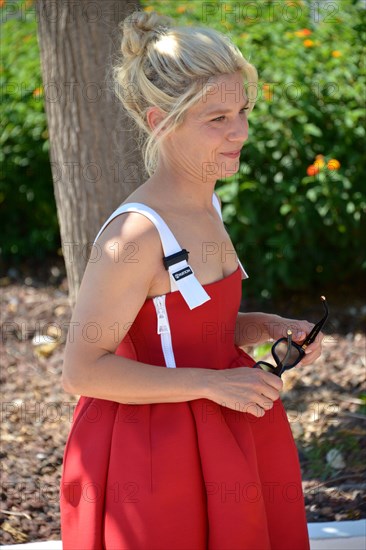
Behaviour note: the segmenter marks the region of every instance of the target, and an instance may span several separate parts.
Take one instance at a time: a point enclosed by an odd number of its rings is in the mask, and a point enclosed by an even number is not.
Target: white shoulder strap
[[[193,270],[186,260],[183,257],[180,261],[168,266],[168,271],[170,276],[171,292],[179,290],[191,310],[196,307],[211,299],[195,276]],[[165,257],[181,252],[182,248],[165,222],[158,213],[146,205],[141,203],[133,203],[125,203],[118,207],[106,221],[98,233],[94,241],[94,244],[106,226],[117,216],[125,212],[137,212],[142,214],[152,221],[158,231],[160,236]]]
[[[212,201],[214,206],[218,212],[220,216],[221,220],[222,219],[222,215],[220,203],[218,198],[216,194],[217,193],[213,193],[213,197]]]
[[[116,217],[120,214],[127,211],[139,211],[146,210],[146,212],[150,212],[156,219],[160,219],[166,226],[176,242],[175,238],[166,224],[158,214],[154,210],[147,206],[141,203],[126,203],[119,206],[109,217],[104,223],[96,236],[93,244],[95,244],[100,235],[109,223]],[[219,201],[215,193],[213,193],[213,204],[222,219],[222,215]],[[149,215],[148,217],[155,223],[153,219]],[[134,206],[137,206],[137,210],[134,209]],[[126,206],[128,208],[126,211]]]
[[[171,264],[167,263],[168,271],[170,276],[171,292],[179,290],[191,310],[211,299],[195,276],[193,270],[187,261],[188,255],[182,253],[180,261]],[[120,205],[110,216],[103,225],[96,236],[93,244],[95,244],[100,235],[108,224],[116,217],[121,214],[127,212],[136,212],[145,216],[153,222],[160,235],[165,258],[184,251],[178,242],[166,223],[157,212],[143,203],[132,202]],[[219,200],[213,192],[213,203],[219,214],[222,220],[222,215]],[[249,278],[238,257],[237,259],[242,273],[242,279]]]

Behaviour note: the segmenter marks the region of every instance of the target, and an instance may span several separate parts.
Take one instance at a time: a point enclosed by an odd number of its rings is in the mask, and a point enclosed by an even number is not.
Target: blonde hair
[[[243,75],[243,81],[249,84],[246,91],[249,102],[249,112],[253,109],[257,94],[257,71],[243,56],[239,49],[222,33],[209,28],[188,26],[182,27],[176,26],[171,19],[153,12],[135,11],[120,22],[119,26],[123,33],[121,46],[122,58],[112,69],[115,93],[140,130],[139,140],[147,173],[151,176],[156,169],[159,151],[159,139],[176,128],[183,121],[185,112],[202,98],[202,93],[211,78],[240,71]],[[148,124],[146,115],[148,107],[157,106],[165,116],[164,120],[152,131]],[[161,131],[160,137],[156,136]]]

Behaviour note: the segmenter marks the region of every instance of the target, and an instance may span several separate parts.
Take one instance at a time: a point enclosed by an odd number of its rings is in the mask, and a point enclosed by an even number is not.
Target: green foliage
[[[361,403],[358,409],[358,413],[365,415],[366,415],[366,394],[364,393],[363,393],[359,395],[359,398],[362,404]]]
[[[252,355],[255,360],[258,361],[269,354],[271,350],[273,344],[270,342],[265,342],[267,343],[258,344],[254,349]],[[270,363],[272,361],[272,357],[270,357],[269,359]],[[274,361],[273,364],[275,364]]]
[[[364,183],[365,161],[362,144],[365,133],[364,88],[362,62],[366,12],[361,2],[344,1],[325,3],[300,1],[274,2],[263,0],[256,2],[173,2],[165,1],[148,2],[147,10],[153,9],[179,19],[179,24],[203,24],[229,34],[248,60],[255,65],[259,74],[257,103],[249,118],[249,139],[243,149],[239,174],[219,182],[218,188],[223,204],[224,219],[239,255],[251,275],[245,287],[247,293],[267,298],[284,291],[316,288],[325,293],[330,283],[353,282],[360,275],[366,247],[366,234],[363,214],[366,206],[366,195]],[[325,164],[333,158],[341,162],[338,170],[321,169],[315,176],[308,176],[307,171],[317,155],[324,155]]]
[[[36,23],[33,12],[26,10],[23,3],[17,2],[12,4],[9,9],[4,5],[1,10],[2,21],[2,53],[0,75],[1,96],[0,119],[0,141],[1,145],[0,160],[2,167],[0,175],[0,214],[3,226],[1,245],[1,253],[3,258],[14,261],[26,257],[44,258],[47,252],[54,252],[60,245],[59,233],[49,158],[49,144],[44,106]],[[9,17],[16,7],[20,8],[16,17]]]
[[[174,17],[179,25],[206,25],[229,34],[248,60],[256,66],[259,74],[258,101],[249,119],[250,135],[242,153],[239,173],[218,183],[218,190],[223,202],[224,219],[238,253],[251,276],[246,283],[246,294],[268,298],[277,294],[309,288],[327,293],[327,285],[353,281],[360,276],[366,243],[365,223],[362,217],[366,203],[366,194],[364,185],[365,161],[362,144],[365,133],[364,116],[364,70],[362,64],[366,11],[357,0],[341,0],[337,2],[277,1],[240,2],[155,0],[142,2],[145,10],[154,10]],[[58,227],[48,155],[49,148],[43,100],[34,6],[28,16],[7,18],[3,24],[1,84],[3,90],[0,133],[3,171],[0,177],[0,205],[2,219],[6,226],[2,241],[2,253],[6,256],[44,254],[59,247]],[[324,155],[325,166],[316,174],[310,177],[306,171],[318,155]],[[330,171],[326,166],[330,159],[339,160],[340,168]]]

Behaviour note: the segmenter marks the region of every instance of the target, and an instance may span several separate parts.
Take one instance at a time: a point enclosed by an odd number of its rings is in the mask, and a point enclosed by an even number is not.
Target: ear
[[[147,109],[146,116],[147,122],[152,131],[153,130],[158,126],[165,117],[167,113],[165,113],[157,107],[153,106],[155,107],[150,107]],[[163,129],[165,128],[164,126]]]

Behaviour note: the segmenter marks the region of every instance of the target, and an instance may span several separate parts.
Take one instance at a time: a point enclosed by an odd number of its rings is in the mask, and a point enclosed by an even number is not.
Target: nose
[[[246,114],[244,116],[239,114],[232,122],[228,129],[228,135],[227,137],[229,141],[234,142],[239,142],[244,143],[248,138],[248,128],[249,130],[248,120]]]

